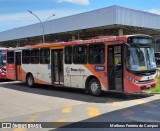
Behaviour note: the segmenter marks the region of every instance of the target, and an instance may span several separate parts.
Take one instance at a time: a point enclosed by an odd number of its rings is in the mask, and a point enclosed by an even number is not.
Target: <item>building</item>
[[[156,41],[155,48],[156,53],[157,51],[156,57],[157,55],[160,59],[160,15],[150,13],[126,8],[117,6],[110,6],[112,7],[108,7],[83,13],[70,16],[52,20],[46,22],[45,25],[44,31],[45,35],[45,42],[51,42],[64,41],[68,41],[76,39],[86,39],[97,36],[102,35],[118,35],[141,34],[147,34],[153,36]],[[30,25],[1,32],[0,33],[0,45],[3,46],[23,46],[27,44],[32,44],[41,43],[42,39],[43,29],[40,23]]]

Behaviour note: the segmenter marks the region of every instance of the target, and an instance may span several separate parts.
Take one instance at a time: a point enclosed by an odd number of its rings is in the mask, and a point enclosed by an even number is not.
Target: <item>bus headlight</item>
[[[131,82],[136,83],[138,83],[138,81],[132,77],[129,76],[128,78]]]

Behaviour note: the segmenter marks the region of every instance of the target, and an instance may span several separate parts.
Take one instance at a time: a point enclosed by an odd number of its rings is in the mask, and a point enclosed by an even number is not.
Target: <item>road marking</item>
[[[115,106],[119,106],[117,107],[121,106],[125,106],[120,102],[113,102],[112,105]]]
[[[67,125],[67,120],[65,118],[62,118],[58,119],[58,120],[53,122],[53,123],[58,122],[56,124],[56,128],[59,128],[63,126]],[[54,124],[54,126],[55,126],[55,125]]]
[[[12,131],[26,131],[28,129],[20,128],[16,128]]]
[[[70,107],[66,107],[62,108],[61,112],[64,113],[70,113],[72,111],[72,107],[68,106]]]
[[[122,111],[122,115],[125,116],[129,116],[134,114],[134,112],[130,110],[124,110],[126,111]]]
[[[146,102],[142,100],[141,100],[134,100],[132,101],[136,104],[142,104]]]
[[[31,116],[31,118],[26,122],[35,122],[39,116],[38,115],[35,115]],[[25,128],[16,128],[12,131],[27,131],[27,129]]]
[[[99,115],[100,115],[100,111],[99,108],[91,106],[92,107],[88,107],[87,109],[89,118],[90,117],[95,117]]]
[[[56,121],[57,122],[66,122],[66,119],[65,118],[61,118]]]
[[[34,115],[26,122],[32,122],[36,121],[39,116],[38,115]]]

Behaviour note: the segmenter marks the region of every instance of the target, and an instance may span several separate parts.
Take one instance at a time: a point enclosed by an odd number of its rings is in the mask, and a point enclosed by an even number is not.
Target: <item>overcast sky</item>
[[[138,10],[150,12],[158,14],[160,14],[160,0],[0,0],[0,32],[7,30],[8,30],[32,24],[37,23],[39,22],[37,18],[26,11],[30,10],[34,13],[43,21],[44,21],[53,14],[57,14],[55,16],[50,19],[54,19],[79,13],[80,13],[93,10],[102,8],[114,5],[130,8]]]

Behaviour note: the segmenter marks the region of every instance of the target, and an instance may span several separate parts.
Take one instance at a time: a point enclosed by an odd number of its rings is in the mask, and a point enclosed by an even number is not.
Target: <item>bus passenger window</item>
[[[39,49],[32,49],[31,52],[31,64],[39,64]]]
[[[7,53],[7,58],[8,64],[13,64],[14,62],[14,51],[10,51],[8,52]]]
[[[30,50],[28,49],[26,50],[22,50],[22,63],[25,64],[29,64],[30,62]]]
[[[44,48],[40,49],[40,63],[43,64],[49,64],[50,62],[50,49],[48,48]]]
[[[74,49],[74,63],[77,64],[86,64],[87,62],[87,45],[78,45],[80,46],[75,46]]]
[[[65,49],[65,64],[72,64],[72,46],[66,46]]]
[[[97,43],[95,44],[90,44],[89,47],[89,63],[92,64],[103,64],[104,62],[104,44],[102,43]]]

